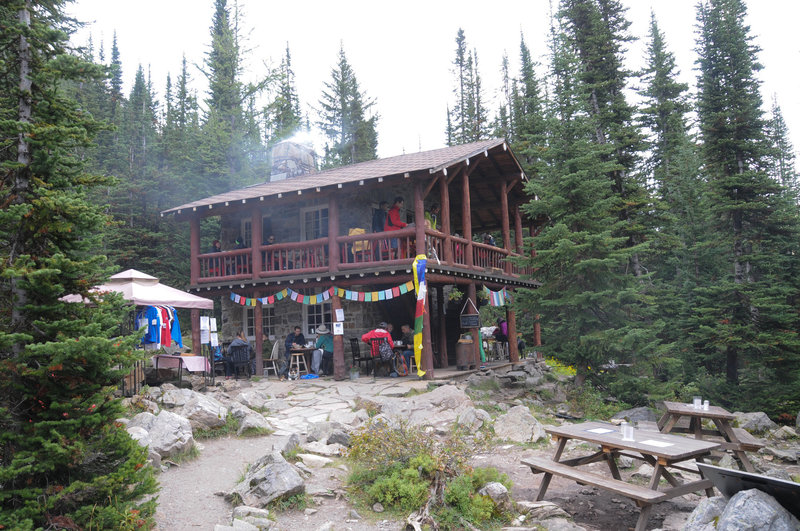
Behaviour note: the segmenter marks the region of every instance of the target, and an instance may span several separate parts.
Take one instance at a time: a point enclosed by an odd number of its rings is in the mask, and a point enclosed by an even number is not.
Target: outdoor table
[[[720,447],[719,443],[693,439],[652,431],[634,430],[634,441],[623,440],[619,427],[606,422],[586,422],[559,426],[547,426],[546,430],[558,443],[552,460],[534,457],[523,459],[522,463],[530,467],[534,473],[545,472],[537,496],[537,502],[542,500],[554,474],[631,498],[642,508],[635,530],[641,531],[645,529],[653,504],[695,491],[704,490],[709,497],[713,495],[712,481],[704,479],[682,483],[668,471],[667,466],[693,472],[691,469],[681,467],[679,463],[698,459],[708,455],[711,450]],[[647,487],[622,481],[615,459],[619,455],[642,459],[654,467],[654,471]],[[599,451],[586,456],[560,460],[569,439],[578,440],[598,445]],[[606,461],[612,477],[582,470],[576,467],[598,461]],[[669,483],[669,487],[659,491],[659,481],[663,478]]]
[[[706,436],[722,437],[725,442],[720,442],[720,447],[732,451],[739,461],[739,467],[748,472],[755,473],[755,469],[745,454],[745,450],[756,451],[764,445],[743,430],[733,428],[730,423],[734,418],[733,414],[718,406],[710,406],[708,410],[702,409],[695,409],[692,404],[664,401],[666,412],[658,422],[659,430],[663,433],[685,433],[694,434],[696,440],[701,440]],[[689,417],[689,428],[675,426],[682,417]],[[703,428],[702,423],[704,418],[713,422],[716,427],[715,430]]]
[[[306,369],[307,374],[311,372],[313,352],[316,348],[314,347],[294,347],[290,349],[290,354],[298,353],[302,353],[305,361]],[[291,364],[291,358],[290,360],[290,366]]]
[[[158,354],[151,357],[155,368],[158,369],[160,364],[164,368],[178,368],[179,382],[182,380],[182,369],[185,368],[190,372],[211,372],[211,365],[208,359],[204,356],[184,356],[176,355]]]

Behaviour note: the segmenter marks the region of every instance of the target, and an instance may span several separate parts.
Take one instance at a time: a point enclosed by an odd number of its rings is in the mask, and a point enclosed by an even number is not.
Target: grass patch
[[[197,458],[200,454],[200,452],[196,445],[192,445],[188,450],[179,453],[164,459],[164,461],[170,461],[174,463],[179,464],[186,462],[191,461]]]
[[[374,417],[380,413],[378,405],[373,402],[363,400],[359,398],[356,398],[355,403],[356,410],[364,409],[370,418]]]
[[[261,427],[253,427],[245,430],[238,436],[243,437],[256,437],[269,435],[273,433],[272,429]]]
[[[588,384],[584,384],[581,388],[576,389],[569,393],[569,401],[574,409],[583,412],[583,415],[586,420],[606,420],[610,418],[618,412],[629,408],[628,404],[621,402],[614,403],[605,401],[600,391]]]
[[[239,427],[239,421],[233,415],[229,413],[226,418],[226,423],[222,426],[205,430],[201,429],[194,430],[194,439],[199,440],[218,438],[233,435],[235,435]]]
[[[268,505],[268,508],[273,511],[280,512],[284,512],[290,510],[297,510],[301,511],[312,506],[313,503],[311,498],[307,493],[304,492],[287,497],[275,500]]]
[[[500,390],[500,386],[496,379],[492,378],[484,378],[479,382],[468,385],[470,390],[489,392],[496,392]]]
[[[298,456],[302,451],[299,445],[292,448],[283,455],[286,460],[290,462],[297,462],[300,460]]]

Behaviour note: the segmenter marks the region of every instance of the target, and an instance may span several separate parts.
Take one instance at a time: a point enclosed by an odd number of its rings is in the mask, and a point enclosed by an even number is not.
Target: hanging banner
[[[317,305],[329,300],[335,294],[344,299],[359,302],[375,302],[389,300],[403,295],[416,288],[415,281],[409,281],[398,286],[379,291],[361,292],[340,288],[333,286],[315,295],[305,295],[288,288],[267,297],[255,298],[247,298],[231,292],[230,299],[236,304],[248,306],[254,306],[258,303],[271,305],[287,297],[296,302],[308,305]]]
[[[427,285],[425,277],[426,267],[427,262],[426,255],[421,254],[416,257],[413,264],[414,286],[417,295],[414,328],[414,353],[418,376],[423,377],[426,372],[421,369],[422,365],[422,351],[423,347],[422,342],[423,318],[425,311],[425,304],[427,289]]]
[[[495,307],[504,306],[508,301],[508,303],[512,302],[511,295],[505,288],[499,291],[494,291],[490,290],[484,286],[484,292],[490,305]]]

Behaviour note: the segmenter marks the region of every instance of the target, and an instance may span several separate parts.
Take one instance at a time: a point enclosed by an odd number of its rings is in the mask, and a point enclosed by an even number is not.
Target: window
[[[304,334],[316,335],[316,328],[323,324],[330,329],[332,326],[332,311],[330,301],[315,305],[303,305]],[[318,290],[310,289],[299,290],[299,292],[305,295],[313,295],[318,293]]]
[[[252,239],[252,223],[250,218],[240,220],[241,221],[240,236],[242,237],[243,245],[247,248],[251,247]]]
[[[301,209],[300,213],[301,219],[301,240],[306,241],[326,237],[328,236],[328,208],[325,204],[324,206],[318,206]]]
[[[276,325],[274,305],[262,305],[262,335],[267,338],[275,333],[275,325]],[[245,333],[249,341],[255,341],[255,308],[246,305],[243,309],[243,320]]]

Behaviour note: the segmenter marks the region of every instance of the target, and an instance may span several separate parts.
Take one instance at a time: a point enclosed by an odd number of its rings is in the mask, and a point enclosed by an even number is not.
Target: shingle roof
[[[163,211],[161,215],[174,213],[203,206],[222,204],[230,202],[326,187],[372,179],[427,171],[429,175],[482,153],[498,149],[506,151],[505,141],[501,139],[491,139],[483,141],[364,162],[274,182],[267,182],[220,194],[182,205]],[[521,175],[523,170],[511,155],[515,169]]]

